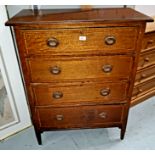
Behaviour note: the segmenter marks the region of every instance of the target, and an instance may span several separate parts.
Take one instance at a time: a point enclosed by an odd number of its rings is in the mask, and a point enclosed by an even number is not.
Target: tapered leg
[[[120,139],[123,140],[125,135],[126,127],[126,125],[122,126],[120,135]]]
[[[121,128],[120,139],[123,140],[125,135],[127,123],[129,110],[129,104],[125,104],[124,107],[124,111],[123,118],[124,118],[122,122],[122,125],[119,127]]]
[[[39,145],[42,145],[41,132],[36,132],[36,137]]]
[[[43,132],[37,131],[35,130],[37,140],[39,145],[42,145],[41,133]]]
[[[123,140],[124,138],[125,132],[122,128],[121,131],[120,139]]]

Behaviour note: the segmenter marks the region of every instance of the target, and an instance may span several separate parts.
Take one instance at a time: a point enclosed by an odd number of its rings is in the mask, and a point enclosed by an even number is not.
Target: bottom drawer
[[[133,90],[132,97],[132,99],[137,98],[135,97],[140,96],[144,94],[145,94],[152,89],[154,89],[155,87],[155,78],[148,80],[145,82],[135,86]]]
[[[111,105],[107,106],[100,105],[96,106],[86,106],[76,107],[56,108],[37,108],[37,115],[40,123],[40,127],[47,128],[61,128],[84,128],[96,126],[105,123],[120,122],[121,120],[122,112],[123,110],[123,106],[119,105],[115,106]]]

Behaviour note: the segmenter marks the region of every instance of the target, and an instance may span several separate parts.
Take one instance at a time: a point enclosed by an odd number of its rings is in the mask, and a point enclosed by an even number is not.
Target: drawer
[[[107,104],[116,102],[118,103],[126,101],[127,95],[128,86],[127,82],[117,82],[113,83],[109,82],[96,83],[98,82],[92,83],[88,82],[90,83],[86,83],[74,84],[75,83],[69,84],[37,84],[32,86],[35,97],[36,102],[36,106],[63,106],[84,104],[95,104],[92,102],[99,103],[105,103]]]
[[[134,50],[136,46],[136,42],[138,33],[138,29],[135,27],[108,27],[106,28],[92,28],[70,29],[61,29],[39,30],[24,30],[23,33],[25,44],[27,54],[31,54],[33,55],[37,54],[54,55],[58,55],[79,54],[97,54],[106,53],[116,52],[125,53],[128,51],[132,51]]]
[[[154,65],[155,63],[155,49],[151,49],[153,50],[150,50],[141,54],[139,60],[138,69],[139,69],[150,66],[150,65]]]
[[[145,50],[147,50],[151,48],[155,48],[155,30],[154,32],[150,32],[146,33],[145,34],[143,38],[142,44],[142,48],[143,52]]]
[[[135,81],[137,82],[141,82],[145,81],[150,78],[155,77],[155,65],[153,66],[151,66],[147,68],[145,68],[141,70],[140,70],[136,73],[136,77]]]
[[[133,58],[128,56],[102,56],[98,57],[73,58],[69,58],[71,59],[65,58],[60,60],[38,59],[28,59],[29,67],[31,75],[31,81],[34,82],[50,82],[59,81],[74,80],[78,80],[83,79],[85,80],[97,78],[114,79],[121,79],[123,78],[128,79],[130,75],[132,67]]]
[[[142,95],[146,93],[152,89],[154,89],[155,87],[155,78],[148,80],[144,82],[143,83],[138,85],[134,87],[133,91],[132,96],[135,97],[138,95],[138,96]]]
[[[118,106],[120,105],[116,106],[85,106],[77,107],[57,108],[38,108],[37,110],[38,118],[40,123],[40,127],[55,128],[81,128],[92,127],[96,125],[101,125],[105,123],[111,123],[115,122],[117,123],[121,122],[121,118],[123,109],[123,106]]]

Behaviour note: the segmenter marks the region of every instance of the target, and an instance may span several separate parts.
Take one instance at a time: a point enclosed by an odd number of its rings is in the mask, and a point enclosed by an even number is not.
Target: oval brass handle
[[[56,120],[61,121],[65,118],[64,117],[63,115],[56,115]]]
[[[102,70],[103,72],[107,73],[111,72],[113,67],[111,66],[113,65],[107,64],[105,65],[103,65]]]
[[[116,43],[116,38],[113,36],[109,36],[105,37],[105,43],[108,45],[112,45]]]
[[[110,93],[110,89],[108,88],[103,88],[105,89],[101,89],[100,94],[102,96],[108,96]]]
[[[50,67],[50,72],[55,75],[56,75],[61,73],[61,68],[57,66],[52,66],[54,67]]]
[[[103,119],[107,118],[107,113],[105,112],[103,112],[99,114],[99,117]]]
[[[135,96],[140,95],[138,94],[143,92],[144,91],[140,88],[137,88],[137,89],[136,93],[132,94]]]
[[[49,38],[47,41],[47,45],[50,47],[57,47],[59,45],[59,41],[55,38]]]
[[[57,91],[53,93],[53,98],[55,99],[59,99],[63,97],[63,93],[59,91]]]
[[[140,88],[138,88],[138,92],[140,93],[144,91]]]
[[[144,60],[145,62],[149,62],[150,58],[149,60],[149,57],[145,57]]]

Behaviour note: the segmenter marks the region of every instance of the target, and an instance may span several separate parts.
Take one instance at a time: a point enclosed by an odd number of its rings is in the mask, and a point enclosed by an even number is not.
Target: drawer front
[[[153,66],[151,66],[147,68],[141,70],[136,73],[136,77],[135,81],[138,82],[146,81],[147,79],[153,77],[154,76],[155,78],[155,65]]]
[[[141,54],[140,57],[139,61],[138,68],[139,69],[150,66],[150,65],[154,65],[155,63],[155,49],[151,50]]]
[[[155,32],[151,32],[149,33],[145,33],[144,37],[143,38],[142,46],[142,50],[146,50],[151,48],[155,48]]]
[[[106,104],[111,103],[118,102],[116,103],[123,102],[126,100],[127,96],[128,85],[124,82],[113,83],[109,82],[105,82],[103,83],[91,83],[75,85],[73,83],[72,85],[66,84],[62,85],[62,84],[58,86],[58,84],[53,85],[51,84],[42,84],[34,85],[33,87],[34,95],[35,93],[36,106],[48,106],[46,105],[54,106],[77,105],[85,103],[91,103],[95,102],[106,103]]]
[[[154,78],[150,80],[148,80],[145,82],[134,87],[133,91],[132,96],[135,97],[138,95],[138,96],[142,95],[146,93],[152,89],[154,89],[155,87],[155,78]]]
[[[79,54],[92,54],[90,53],[98,54],[103,52],[119,52],[124,53],[128,51],[132,51],[135,49],[138,31],[139,30],[135,27],[112,27],[110,28],[92,28],[70,29],[64,29],[42,30],[27,30],[23,31],[24,38],[27,54],[36,54],[57,55]]]
[[[91,57],[79,58],[75,60],[72,59],[70,60],[65,59],[60,61],[61,60],[57,60],[33,59],[28,59],[31,76],[31,81],[34,82],[48,82],[59,81],[72,80],[87,79],[102,78],[111,79],[116,78],[120,79],[123,78],[127,79],[129,78],[132,67],[132,57],[126,56],[103,56],[101,57]]]
[[[92,127],[96,125],[107,123],[119,122],[122,120],[121,119],[123,108],[122,106],[84,106],[80,107],[76,107],[58,108],[38,108],[37,111],[40,123],[40,127],[55,128],[78,128],[82,127],[83,128],[88,127]]]

